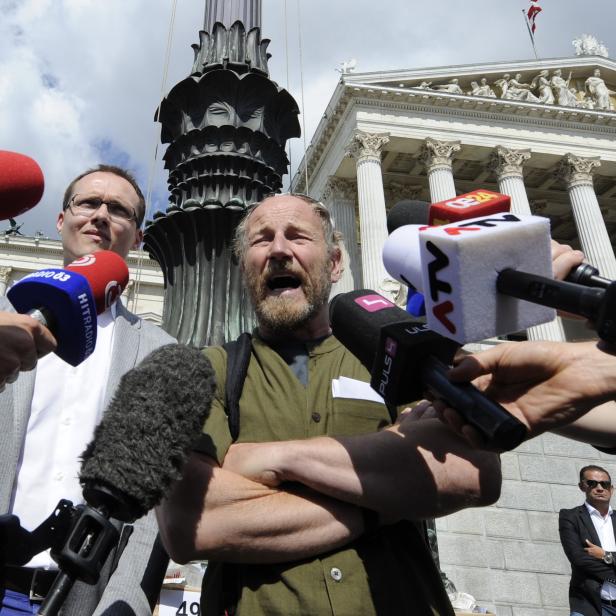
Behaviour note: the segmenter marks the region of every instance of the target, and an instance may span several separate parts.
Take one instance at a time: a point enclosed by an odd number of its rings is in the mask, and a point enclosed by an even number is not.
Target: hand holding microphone
[[[128,283],[128,269],[123,259],[112,251],[99,251],[74,261],[64,269],[52,268],[38,271],[28,275],[14,285],[7,293],[8,299],[19,313],[30,315],[50,330],[57,341],[56,355],[71,365],[76,366],[87,358],[93,351],[96,343],[96,315],[106,310],[121,293]]]
[[[424,201],[406,200],[397,203],[390,211],[387,218],[388,233],[392,234],[401,227],[411,225],[423,227],[428,226],[437,226],[470,220],[474,218],[491,216],[510,211],[510,196],[483,189],[479,189],[441,202],[430,204]],[[567,246],[552,241],[552,263],[554,278],[586,286],[606,289],[611,281],[600,276],[598,270],[591,265],[582,263],[584,253],[572,250]],[[421,306],[421,310],[415,310],[409,305],[406,310],[417,316],[425,316],[425,307],[419,302],[423,297],[415,288],[409,279],[405,279],[405,284],[410,287],[410,295],[414,300],[415,305]],[[569,313],[565,316],[573,316]]]
[[[57,346],[56,340],[52,333],[43,325],[35,319],[29,316],[8,312],[0,311],[0,392],[4,389],[6,383],[11,383],[16,380],[20,371],[33,370],[39,358],[55,350]]]
[[[595,323],[599,337],[609,341],[616,341],[616,323],[613,317],[616,311],[616,283],[607,282],[607,288],[558,281],[552,278],[551,240],[548,219],[532,216],[521,217],[508,212],[438,227],[422,227],[414,225],[399,228],[387,239],[383,253],[386,268],[393,277],[403,282],[408,282],[425,293],[427,320],[432,329],[463,344],[514,332],[552,320],[555,316],[555,308],[588,318]],[[580,277],[589,284],[596,284],[604,280],[592,275]]]
[[[590,409],[594,409],[589,415],[598,413],[594,432],[586,426],[586,433],[574,437],[578,440],[600,444],[603,436],[613,436],[613,408],[595,407],[616,398],[616,354],[604,343],[591,342],[573,343],[543,342],[507,342],[478,353],[466,356],[448,373],[451,380],[458,383],[473,381],[486,395],[499,402],[509,411],[524,422],[529,428],[529,439],[548,431],[562,428],[584,416]],[[441,400],[433,404],[444,420],[458,432],[463,434],[475,447],[484,447],[483,439],[457,412]]]
[[[390,404],[398,405],[420,399],[426,390],[443,399],[452,407],[459,411],[469,423],[479,430],[490,446],[500,450],[514,449],[526,436],[526,427],[501,407],[484,396],[470,384],[452,384],[447,377],[448,368],[458,347],[456,343],[429,330],[426,325],[412,320],[407,313],[373,291],[359,290],[338,295],[330,302],[330,322],[334,334],[362,363],[372,373],[371,386]]]

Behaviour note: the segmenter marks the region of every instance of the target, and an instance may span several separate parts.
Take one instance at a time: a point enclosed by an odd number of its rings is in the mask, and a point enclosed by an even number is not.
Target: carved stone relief
[[[608,87],[601,75],[600,69],[595,69],[592,75],[586,78],[578,75],[574,80],[571,72],[567,73],[559,68],[552,70],[543,69],[528,82],[519,73],[514,76],[508,73],[490,83],[486,77],[470,81],[470,89],[465,93],[457,77],[440,84],[425,80],[411,86],[418,89],[488,98],[498,98],[502,99],[578,108],[611,111],[616,110],[615,101],[610,97],[616,97],[616,92]],[[591,49],[595,50],[600,48],[593,47],[586,41],[584,49]]]

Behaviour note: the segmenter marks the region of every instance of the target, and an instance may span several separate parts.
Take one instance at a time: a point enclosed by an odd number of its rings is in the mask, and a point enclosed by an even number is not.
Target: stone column
[[[585,254],[588,262],[597,267],[602,276],[611,279],[616,278],[616,260],[593,186],[592,176],[593,170],[601,164],[598,157],[581,157],[571,154],[566,154],[560,162],[556,174],[565,183],[570,199],[575,223],[580,240],[582,250]]]
[[[13,270],[13,268],[9,266],[0,266],[0,296],[5,296],[7,288],[10,281],[10,276]]]
[[[460,141],[438,141],[427,137],[420,151],[419,159],[426,167],[428,178],[430,191],[431,201],[436,202],[442,201],[456,196],[452,167],[452,162],[453,154],[461,149]]]
[[[522,169],[523,165],[531,156],[530,150],[526,149],[520,150],[509,149],[498,145],[490,156],[489,167],[495,172],[500,192],[511,197],[511,211],[522,216],[528,216],[532,214],[525,188]],[[539,340],[564,341],[566,337],[559,316],[551,322],[528,328],[527,335],[529,340]]]
[[[328,181],[321,199],[331,213],[335,228],[343,234],[342,246],[344,270],[340,281],[332,287],[332,296],[361,287],[361,258],[357,240],[357,224],[356,209],[357,187],[356,182],[332,176]]]
[[[383,282],[388,276],[384,267],[382,257],[382,250],[384,242],[387,237],[386,220],[386,213],[381,164],[381,148],[390,141],[386,133],[373,134],[357,131],[347,148],[347,155],[353,157],[356,161],[361,247],[363,281],[362,286],[369,289],[378,290]]]
[[[497,146],[492,153],[489,162],[489,168],[495,172],[500,192],[511,197],[511,211],[517,214],[526,216],[532,214],[525,188],[522,168],[525,162],[531,157],[531,153],[529,149],[522,149],[518,150],[506,148],[502,146]]]

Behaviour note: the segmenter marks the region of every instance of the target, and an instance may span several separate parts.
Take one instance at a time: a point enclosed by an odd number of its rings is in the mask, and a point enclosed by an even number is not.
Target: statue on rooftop
[[[556,69],[553,73],[550,83],[558,105],[576,107],[578,102],[575,93],[575,89],[572,93],[570,85],[571,73],[566,81],[563,77],[561,69]]]
[[[579,56],[584,55],[596,55],[604,57],[609,57],[608,51],[605,45],[599,42],[596,37],[588,34],[583,34],[578,38],[573,40],[572,43],[575,49],[575,53]]]
[[[19,229],[23,226],[23,223],[19,224],[12,218],[8,218],[10,227],[4,231],[4,236],[18,235],[23,236]]]
[[[554,104],[555,100],[552,90],[549,78],[549,71],[545,68],[531,81],[531,89],[538,91],[538,97],[541,103],[546,104]]]
[[[516,74],[515,78],[511,78],[509,74],[505,74],[502,79],[497,80],[494,84],[501,89],[501,98],[504,99],[521,101],[526,102],[534,102],[539,103],[540,101],[531,91],[531,86],[520,81],[522,77],[521,74]]]
[[[487,82],[487,78],[482,77],[479,84],[477,81],[471,81],[471,90],[468,94],[475,96],[481,96],[495,98],[496,94],[492,88]]]
[[[465,94],[461,87],[459,85],[459,80],[456,78],[452,78],[449,82],[445,84],[433,85],[431,89],[443,92],[457,94]]]
[[[614,106],[609,96],[616,94],[616,92],[609,90],[601,76],[600,69],[595,69],[593,75],[585,80],[585,91],[589,94],[589,98],[593,101],[595,109],[610,110],[614,110]]]

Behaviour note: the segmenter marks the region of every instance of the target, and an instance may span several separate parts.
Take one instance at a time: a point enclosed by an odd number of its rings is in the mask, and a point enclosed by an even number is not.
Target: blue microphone
[[[425,307],[425,296],[410,285],[408,288],[406,312],[415,317],[421,317],[426,315]]]
[[[86,359],[95,349],[97,334],[97,315],[95,302],[90,285],[86,277],[76,272],[63,269],[51,268],[38,271],[28,275],[14,285],[7,293],[7,297],[17,312],[30,315],[52,331],[58,343],[56,353],[59,357],[72,366],[76,366]]]

